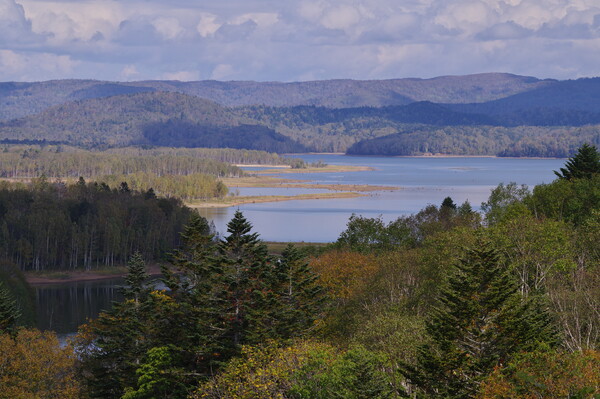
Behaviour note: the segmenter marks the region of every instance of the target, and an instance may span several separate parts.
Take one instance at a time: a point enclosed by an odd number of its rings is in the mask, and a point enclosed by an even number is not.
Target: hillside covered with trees
[[[480,214],[467,202],[457,205],[452,198],[386,224],[381,219],[353,216],[336,242],[327,247],[299,250],[290,245],[280,254],[272,255],[240,211],[236,212],[224,237],[215,237],[207,220],[191,212],[163,269],[163,286],[148,282],[145,262],[150,259],[145,246],[153,240],[130,241],[124,300],[82,327],[73,344],[61,348],[52,334],[23,328],[21,296],[0,284],[0,352],[2,356],[0,395],[7,397],[47,396],[59,392],[62,398],[332,398],[474,398],[478,399],[575,398],[594,399],[600,392],[600,154],[594,146],[584,146],[557,171],[555,181],[530,188],[507,182],[493,189]],[[152,207],[159,200],[148,194],[105,190],[82,182],[61,195],[81,210],[81,195],[93,206],[98,197],[128,196],[133,201],[150,202],[129,208]],[[47,204],[54,192],[38,180],[39,191],[6,191],[5,210],[37,202],[19,200],[10,194],[42,196]],[[50,252],[44,249],[44,235],[33,253],[45,256],[55,250],[53,239]]]
[[[0,86],[0,109],[5,111],[4,117],[0,116],[0,141],[29,143],[33,140],[95,148],[108,148],[135,145],[252,149],[281,153],[314,151],[319,152],[347,152],[358,155],[419,155],[429,153],[465,155],[536,156],[542,157],[569,156],[584,142],[598,144],[600,140],[600,78],[587,78],[565,81],[544,80],[505,74],[482,74],[428,79],[405,79],[374,81],[335,80],[331,81],[290,83],[224,82],[205,81],[201,82],[129,82],[61,81],[34,83],[5,83]]]

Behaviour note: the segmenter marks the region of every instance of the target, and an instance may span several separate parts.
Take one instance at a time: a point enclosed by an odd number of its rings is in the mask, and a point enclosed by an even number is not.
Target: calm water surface
[[[343,199],[319,200],[296,200],[272,203],[248,204],[233,208],[205,209],[200,213],[214,222],[218,232],[226,233],[226,225],[237,208],[241,210],[264,240],[279,241],[331,242],[336,240],[352,213],[370,217],[381,217],[386,223],[400,216],[415,213],[429,204],[439,205],[445,197],[451,196],[457,204],[468,200],[476,210],[488,198],[490,190],[500,183],[514,182],[531,186],[552,181],[554,177],[553,171],[564,165],[564,159],[527,159],[472,157],[430,158],[400,157],[357,157],[342,155],[298,155],[307,162],[321,161],[333,165],[361,165],[373,167],[375,171],[332,173],[296,173],[280,175],[285,178],[308,180],[318,184],[363,184],[399,187],[398,191],[385,191],[375,192],[366,197]],[[303,189],[259,188],[246,189],[240,188],[240,195],[294,195],[316,191]]]
[[[96,281],[75,282],[62,284],[42,285],[34,286],[36,297],[37,327],[43,330],[52,330],[62,335],[76,332],[79,325],[83,324],[88,319],[95,319],[101,311],[110,310],[113,301],[120,301],[122,297],[120,288],[124,282],[121,278]]]

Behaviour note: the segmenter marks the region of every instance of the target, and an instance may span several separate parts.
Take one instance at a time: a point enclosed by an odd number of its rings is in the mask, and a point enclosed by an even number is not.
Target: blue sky
[[[175,79],[184,81],[209,79],[224,80],[301,81],[338,78],[375,79],[414,77],[424,78],[485,72],[507,72],[538,77],[563,79],[600,75],[600,0],[240,0],[61,0],[0,0],[0,81],[32,81],[69,78],[89,78],[107,80]]]

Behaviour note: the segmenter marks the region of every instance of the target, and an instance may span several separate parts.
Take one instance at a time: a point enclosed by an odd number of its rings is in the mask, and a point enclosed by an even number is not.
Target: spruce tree
[[[125,279],[126,283],[126,286],[123,290],[123,292],[125,299],[132,299],[137,304],[143,299],[149,290],[143,283],[150,277],[146,271],[146,264],[140,252],[136,251],[130,258],[128,262],[128,273]]]
[[[21,317],[21,313],[17,304],[17,303],[8,289],[7,289],[0,280],[0,333],[13,332],[17,324],[17,320]]]
[[[591,179],[594,174],[600,174],[600,154],[595,146],[592,146],[588,144],[585,144],[579,148],[577,154],[568,160],[565,165],[565,168],[560,168],[560,172],[554,171],[555,175],[562,179],[568,180],[585,178],[586,179]]]
[[[323,287],[318,284],[318,275],[311,270],[305,258],[295,246],[289,244],[282,253],[276,268],[278,279],[278,294],[280,298],[279,307],[274,317],[277,326],[276,330],[277,338],[285,340],[300,336],[310,331],[318,318],[322,315],[326,302],[326,298]]]
[[[227,226],[229,235],[219,243],[217,265],[224,270],[219,282],[222,289],[220,301],[224,325],[223,345],[229,353],[238,353],[243,344],[258,343],[268,337],[272,324],[268,314],[276,305],[276,300],[273,288],[276,280],[274,275],[273,260],[268,254],[267,247],[259,238],[258,233],[252,232],[252,226],[238,209]]]
[[[471,398],[475,396],[480,383],[495,367],[507,363],[516,352],[534,349],[541,342],[551,344],[555,342],[554,330],[547,312],[539,302],[525,302],[517,291],[517,285],[500,261],[496,251],[485,245],[478,249],[470,250],[450,277],[447,286],[441,292],[438,302],[427,323],[426,330],[429,338],[418,350],[416,365],[404,365],[402,372],[418,393],[417,397],[432,398]]]
[[[136,380],[136,370],[139,366],[148,348],[152,346],[152,341],[147,333],[149,328],[150,316],[153,312],[149,307],[148,299],[151,288],[144,284],[148,277],[144,260],[139,252],[135,252],[130,258],[128,264],[128,273],[125,278],[126,283],[123,288],[124,302],[115,302],[110,310],[100,314],[98,318],[82,328],[82,336],[89,334],[93,342],[86,342],[81,345],[80,357],[82,364],[82,371],[91,397],[103,398],[108,397],[120,397],[126,388],[135,384]]]

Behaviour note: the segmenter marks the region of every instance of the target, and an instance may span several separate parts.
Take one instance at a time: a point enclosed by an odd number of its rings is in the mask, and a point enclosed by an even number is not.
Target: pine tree
[[[568,180],[585,178],[586,179],[591,179],[594,174],[600,174],[600,154],[595,146],[592,146],[588,144],[585,144],[579,148],[577,154],[566,162],[565,168],[560,168],[560,172],[554,171],[555,175],[562,179]]]
[[[280,296],[279,307],[274,317],[277,325],[277,337],[284,340],[300,336],[310,331],[323,312],[326,302],[326,298],[323,287],[318,284],[318,275],[311,270],[305,258],[295,246],[289,244],[282,253],[276,268],[279,283],[278,294]]]
[[[469,251],[465,259],[458,264],[455,272],[449,279],[447,287],[442,290],[437,306],[430,316],[426,329],[429,340],[419,348],[416,366],[404,365],[403,374],[416,389],[421,398],[471,398],[476,394],[480,383],[496,366],[504,364],[517,352],[534,349],[541,341],[552,345],[555,340],[554,330],[547,312],[539,302],[525,302],[517,292],[517,286],[506,269],[501,264],[496,251],[483,244],[482,248]]]
[[[268,254],[267,247],[259,238],[258,233],[251,232],[252,226],[238,209],[227,226],[229,235],[220,242],[218,249],[219,254],[216,260],[218,267],[223,269],[223,273],[219,279],[219,284],[222,288],[220,300],[224,326],[223,344],[229,353],[238,353],[242,345],[261,342],[267,336],[272,324],[269,316],[270,310],[276,306],[274,288],[275,280],[273,260]]]
[[[148,336],[147,331],[149,327],[150,315],[154,313],[150,308],[148,300],[151,288],[144,284],[148,277],[144,260],[139,252],[135,252],[130,258],[128,264],[128,273],[125,278],[126,284],[123,290],[125,302],[114,303],[111,310],[101,313],[98,318],[81,329],[87,331],[93,341],[84,343],[80,355],[90,397],[120,397],[126,388],[135,384],[136,378],[136,370],[139,366],[146,352],[152,343]]]
[[[144,286],[144,283],[149,277],[146,271],[146,264],[140,252],[136,251],[130,258],[128,262],[128,273],[125,279],[126,283],[126,286],[123,290],[123,292],[125,299],[132,299],[137,305],[150,290]]]
[[[17,304],[17,303],[8,289],[7,289],[0,280],[0,333],[10,332],[14,331],[17,324],[17,320],[21,317],[21,313]]]

